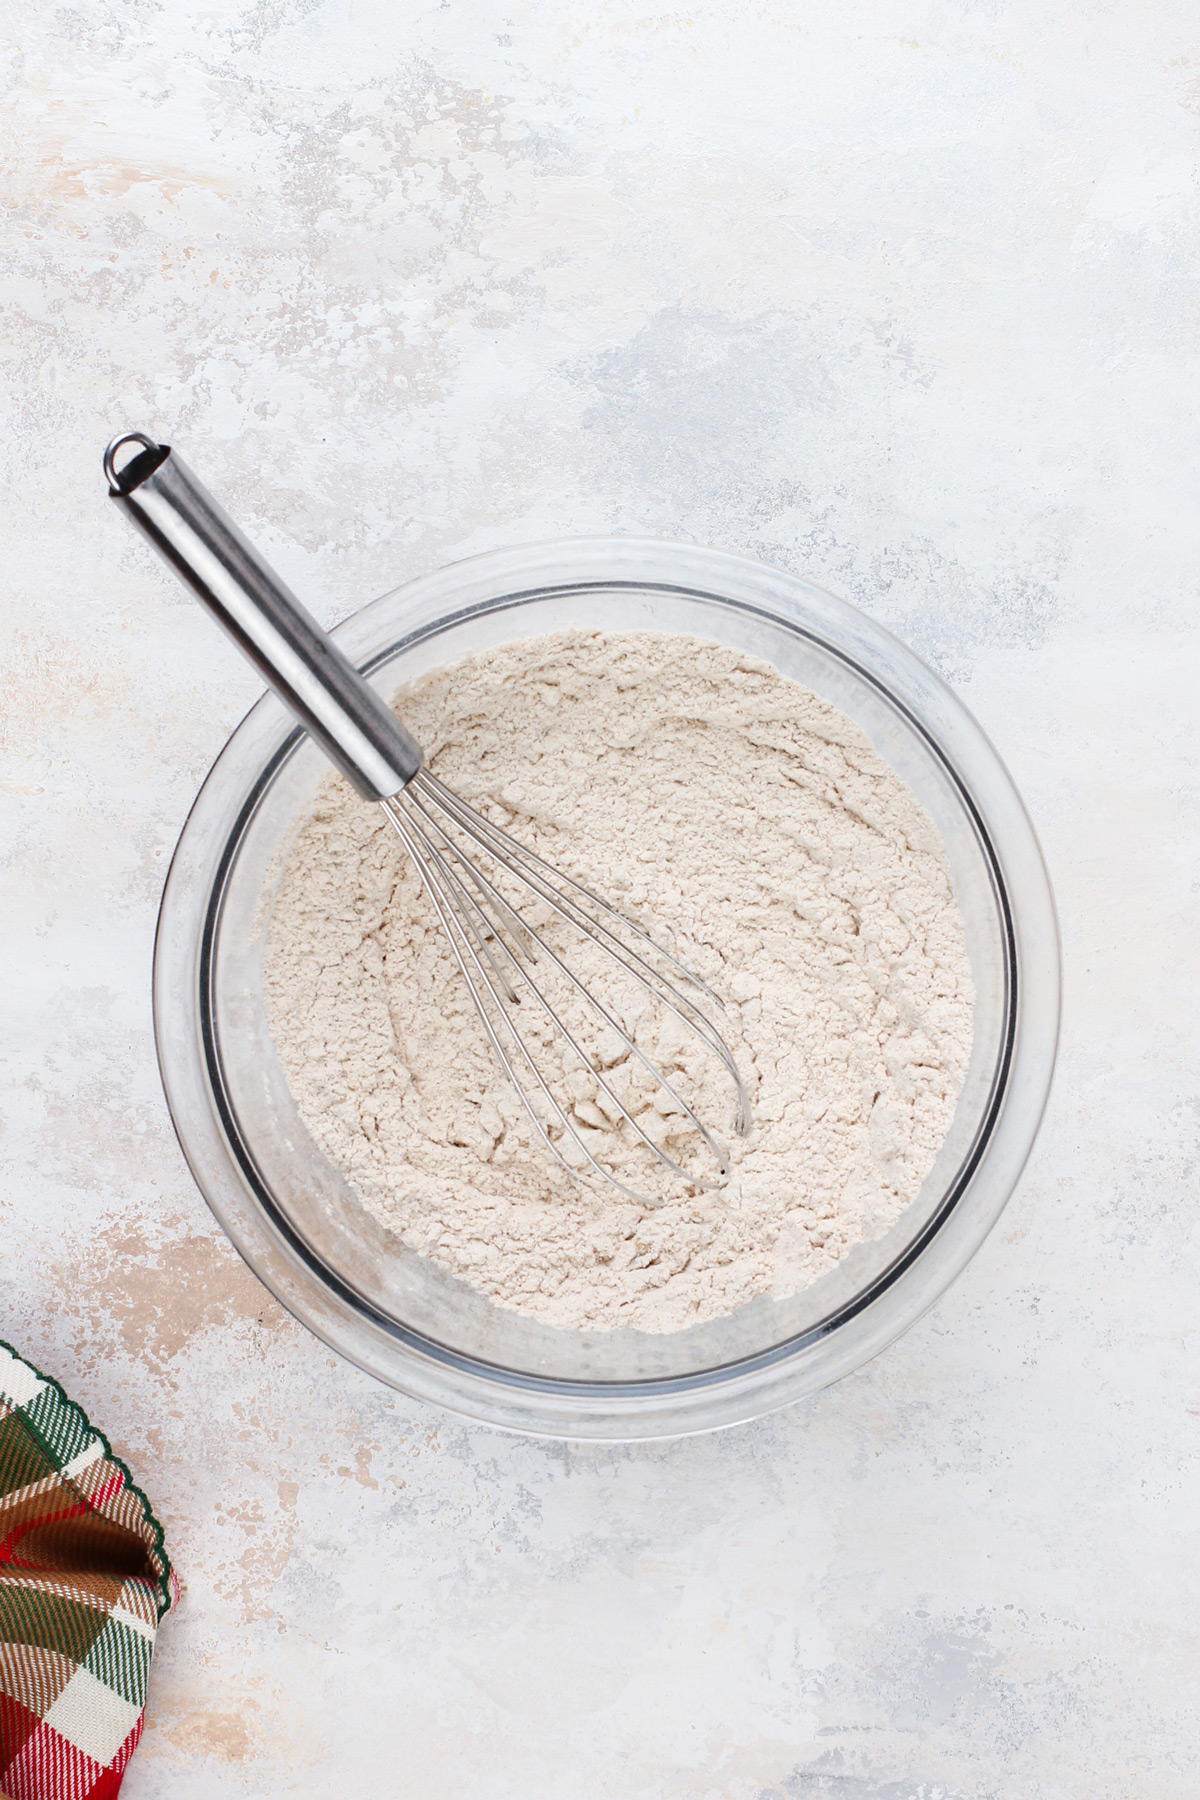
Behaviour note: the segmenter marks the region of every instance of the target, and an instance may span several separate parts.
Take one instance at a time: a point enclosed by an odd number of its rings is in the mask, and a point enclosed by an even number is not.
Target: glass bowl
[[[243,1257],[281,1303],[332,1348],[403,1392],[505,1428],[560,1438],[614,1440],[678,1435],[745,1421],[833,1382],[881,1350],[919,1317],[965,1265],[997,1219],[1027,1158],[1049,1091],[1059,1020],[1059,954],[1054,905],[1036,837],[1009,776],[986,737],[953,693],[903,645],[855,609],[798,578],[730,554],[663,542],[615,538],[518,547],[458,563],[382,597],[342,624],[333,635],[389,700],[405,682],[470,652],[568,626],[689,633],[758,656],[848,713],[920,800],[940,830],[962,916],[977,995],[973,1054],[950,1131],[919,1196],[885,1235],[857,1247],[822,1279],[792,1298],[757,1297],[728,1316],[669,1334],[561,1331],[502,1308],[404,1247],[370,1216],[311,1138],[294,1105],[268,1031],[263,982],[263,946],[284,856],[329,769],[273,694],[255,704],[212,767],[182,833],[165,886],[154,958],[155,1031],[166,1097],[184,1154],[209,1205]]]

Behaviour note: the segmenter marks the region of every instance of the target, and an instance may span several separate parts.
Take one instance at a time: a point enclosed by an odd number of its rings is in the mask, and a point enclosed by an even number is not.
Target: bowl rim
[[[280,769],[305,736],[276,697],[266,693],[246,714],[215,759],[188,813],[167,873],[156,931],[153,980],[155,1041],[166,1100],[180,1147],[203,1196],[239,1252],[280,1303],[331,1348],[398,1389],[472,1418],[534,1435],[608,1440],[682,1435],[744,1421],[838,1380],[911,1327],[961,1271],[999,1218],[1028,1156],[1050,1091],[1061,1006],[1059,940],[1052,891],[1033,827],[1003,762],[972,714],[945,683],[895,636],[853,606],[802,578],[738,554],[658,539],[595,537],[523,544],[464,559],[388,591],[335,627],[332,635],[368,674],[414,644],[477,615],[512,609],[535,597],[599,587],[675,592],[763,618],[817,645],[882,694],[932,751],[956,789],[983,848],[1006,937],[1006,1024],[989,1102],[971,1148],[923,1229],[883,1271],[814,1326],[765,1350],[703,1371],[631,1381],[592,1382],[515,1371],[442,1345],[381,1313],[353,1289],[296,1232],[261,1179],[225,1091],[212,1016],[213,963],[226,882],[242,838]],[[401,611],[385,646],[364,654],[381,608]],[[214,863],[208,848],[212,820],[230,812],[236,813]],[[438,610],[450,593],[461,603]]]

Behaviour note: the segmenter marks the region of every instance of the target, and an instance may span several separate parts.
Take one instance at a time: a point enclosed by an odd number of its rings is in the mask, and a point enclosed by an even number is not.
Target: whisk
[[[366,800],[378,803],[403,844],[447,941],[490,1045],[541,1145],[577,1181],[601,1180],[642,1204],[659,1205],[671,1190],[717,1187],[729,1172],[729,1154],[683,1089],[695,1085],[686,1045],[724,1072],[731,1090],[734,1130],[744,1137],[751,1127],[747,1093],[732,1052],[700,1002],[724,1010],[717,993],[644,930],[577,880],[554,867],[443,783],[424,764],[423,753],[388,705],[304,609],[172,449],[139,432],[124,432],[110,442],[102,463],[113,497],[287,704],[313,739]],[[622,1135],[624,1156],[603,1158],[606,1134],[580,1119],[578,1093],[593,1124]],[[637,1188],[626,1178],[631,1147],[655,1176]],[[580,975],[578,955],[610,980],[602,994]],[[647,1008],[665,1050],[660,1057],[647,1050]],[[117,457],[127,445],[138,449],[118,468]],[[680,1065],[669,1076],[660,1060]]]

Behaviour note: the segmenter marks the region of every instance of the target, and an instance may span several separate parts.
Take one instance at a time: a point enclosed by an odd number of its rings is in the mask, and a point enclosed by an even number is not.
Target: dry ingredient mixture
[[[341,780],[331,780],[292,848],[280,884],[265,954],[272,1031],[291,1090],[311,1133],[372,1213],[411,1247],[500,1304],[562,1328],[671,1331],[726,1313],[760,1293],[792,1294],[818,1278],[856,1244],[885,1230],[916,1195],[947,1131],[970,1056],[974,995],[961,922],[937,834],[923,808],[848,717],[761,661],[705,641],[663,634],[565,632],[500,647],[429,677],[396,701],[435,773],[547,859],[610,898],[711,983],[727,1004],[719,1023],[751,1093],[754,1132],[732,1139],[733,1102],[727,1080],[697,1092],[697,1109],[732,1146],[733,1172],[719,1193],[676,1192],[658,1209],[570,1183],[533,1141],[522,1107],[495,1066],[461,978],[395,832]],[[612,1126],[584,1081],[573,1094],[579,1125],[601,1135]]]

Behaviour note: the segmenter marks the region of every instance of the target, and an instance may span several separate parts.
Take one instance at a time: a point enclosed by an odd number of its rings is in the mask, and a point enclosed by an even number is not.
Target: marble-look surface
[[[130,1800],[470,1794],[481,1800],[1192,1800],[1200,1790],[1200,1210],[1196,899],[1200,878],[1197,333],[1200,322],[1200,18],[1185,0],[706,2],[678,12],[631,0],[175,0],[12,0],[5,35],[3,766],[5,1122],[0,1334],[66,1383],[131,1463],[164,1517],[187,1592],[156,1657],[147,1732],[124,1789]],[[159,883],[193,792],[257,683],[106,505],[97,459],[109,432],[130,423],[179,443],[327,620],[445,559],[532,537],[615,530],[689,537],[758,554],[830,585],[903,634],[949,678],[998,742],[1042,832],[1061,909],[1067,986],[1062,1057],[1047,1126],[1001,1227],[936,1311],[872,1366],[808,1404],[728,1435],[636,1449],[577,1449],[513,1440],[415,1406],[336,1361],[272,1304],[217,1231],[177,1154],[154,1070],[148,976]]]

